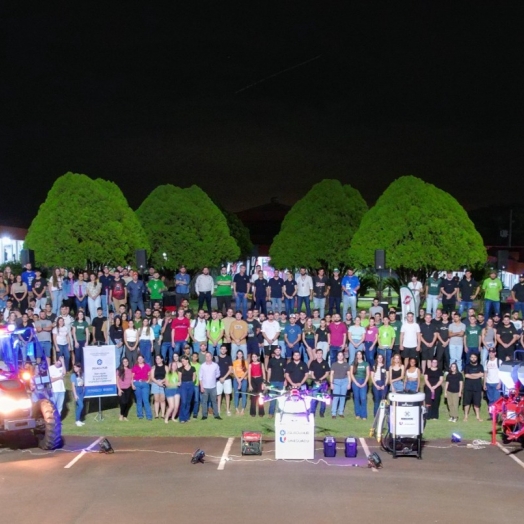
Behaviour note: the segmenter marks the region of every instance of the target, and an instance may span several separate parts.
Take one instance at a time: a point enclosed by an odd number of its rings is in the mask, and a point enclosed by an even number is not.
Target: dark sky
[[[0,72],[0,171],[3,182],[1,222],[29,224],[55,179],[69,170],[116,181],[134,208],[159,184],[198,185],[233,212],[266,202],[273,196],[290,205],[323,178],[337,178],[358,188],[371,205],[395,177],[412,173],[453,194],[467,208],[519,200],[524,188],[523,163],[522,54],[523,50],[522,11],[516,2],[452,2],[443,7],[437,2],[415,2],[411,11],[401,2],[222,1],[185,1],[123,9],[121,2],[52,4],[13,3],[1,13],[4,52]]]

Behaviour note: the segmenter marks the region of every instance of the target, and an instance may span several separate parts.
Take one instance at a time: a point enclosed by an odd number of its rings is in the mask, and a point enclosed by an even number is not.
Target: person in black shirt
[[[439,368],[445,370],[449,369],[450,356],[449,353],[449,325],[450,325],[448,312],[443,312],[441,321],[435,319],[432,321],[436,329],[437,337],[435,353],[435,357],[439,363]]]
[[[247,343],[247,351],[248,355],[255,354],[260,355],[259,341],[258,337],[260,333],[261,329],[261,324],[258,320],[254,318],[253,310],[248,310],[246,321],[248,326]]]
[[[465,366],[464,397],[464,421],[467,421],[471,405],[473,405],[477,420],[481,423],[480,412],[480,408],[483,386],[484,370],[482,365],[478,361],[478,355],[475,353],[470,353],[470,362]]]
[[[308,376],[309,371],[307,366],[304,362],[300,360],[300,351],[295,350],[292,355],[292,361],[288,364],[285,369],[285,378],[288,385],[293,388],[299,388],[305,383]]]
[[[219,413],[220,413],[222,394],[223,393],[225,397],[226,409],[227,415],[231,416],[230,406],[232,391],[232,382],[231,378],[233,374],[232,358],[227,354],[227,346],[221,344],[219,355],[217,359],[217,363],[219,367],[220,373],[219,379],[217,381],[217,404]]]
[[[282,312],[282,305],[283,291],[284,281],[279,275],[279,271],[275,268],[273,277],[268,281],[269,293],[269,298],[271,301],[271,307],[273,311],[278,312]]]
[[[294,313],[294,304],[298,289],[298,285],[291,271],[287,271],[287,278],[284,282],[283,290],[286,314],[289,315]]]
[[[258,278],[254,281],[252,286],[253,296],[253,307],[258,310],[266,316],[267,312],[266,303],[268,299],[268,283],[263,274],[262,269],[258,273]]]
[[[233,294],[236,303],[235,306],[236,311],[242,311],[243,318],[246,318],[247,312],[247,298],[246,296],[250,289],[250,281],[249,277],[246,273],[246,266],[242,265],[240,268],[240,272],[234,276],[233,281]]]
[[[479,290],[479,285],[472,277],[472,272],[468,269],[466,269],[464,278],[459,283],[458,301],[460,302],[459,307],[459,313],[462,317],[463,312],[473,307],[473,302],[476,298]]]
[[[429,365],[424,376],[425,380],[424,393],[425,391],[425,401],[427,409],[427,420],[435,419],[439,419],[439,410],[442,391],[443,373],[438,366],[438,362],[436,359],[432,359],[429,363]]]
[[[330,373],[330,368],[328,362],[323,357],[323,353],[322,349],[317,349],[315,352],[316,356],[315,360],[310,361],[309,366],[309,373],[314,382],[314,386],[318,387],[319,386],[326,381]],[[310,413],[316,414],[316,407],[319,402],[315,400],[311,400]],[[320,411],[320,417],[324,417],[327,403],[321,402]]]
[[[278,345],[273,352],[274,356],[269,361],[267,371],[267,379],[271,386],[277,389],[281,390],[284,388],[285,380],[285,369],[286,363],[285,359],[281,357],[281,349]],[[275,412],[276,400],[270,401],[269,412],[269,418],[273,417]]]
[[[328,288],[328,283],[329,279],[325,276],[323,268],[320,268],[317,273],[317,275],[313,279],[313,298],[314,308],[319,310],[320,314],[320,318],[324,318],[325,309],[325,305]]]
[[[437,340],[437,330],[435,325],[432,321],[432,314],[426,313],[424,319],[424,323],[420,324],[421,340],[421,362],[422,374],[425,374],[426,367],[429,367],[429,362],[433,359],[435,350],[435,344]]]
[[[342,280],[340,277],[340,272],[338,268],[333,269],[333,276],[328,281],[328,287],[327,291],[329,299],[329,305],[328,314],[331,315],[333,314],[333,310],[340,315],[340,308],[342,297],[342,289],[341,284]]]
[[[450,369],[447,375],[444,390],[450,416],[449,422],[458,422],[458,410],[460,398],[462,397],[463,391],[463,378],[462,373],[459,372],[457,364],[455,362],[450,365]]]
[[[448,271],[446,278],[442,279],[441,282],[440,292],[442,295],[442,301],[443,311],[446,311],[451,314],[455,311],[458,291],[458,284],[455,278],[454,279],[452,271]]]
[[[519,275],[519,282],[513,286],[511,292],[511,296],[514,301],[513,311],[519,312],[524,318],[524,274]],[[34,289],[34,283],[33,286]]]
[[[106,322],[107,324],[107,318],[102,315],[103,311],[101,307],[97,307],[97,317],[93,318],[91,323],[93,331],[93,338],[94,342],[98,344],[107,344],[107,340],[108,332]]]
[[[503,361],[512,359],[515,349],[515,345],[519,337],[518,333],[514,325],[510,321],[510,316],[505,313],[502,324],[496,328],[496,338],[498,345],[498,358]]]

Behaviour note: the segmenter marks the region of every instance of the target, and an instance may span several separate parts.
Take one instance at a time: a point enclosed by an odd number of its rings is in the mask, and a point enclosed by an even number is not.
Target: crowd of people
[[[460,399],[466,421],[472,407],[478,421],[484,391],[489,403],[495,402],[503,389],[498,373],[500,362],[512,358],[514,349],[523,345],[521,313],[524,300],[524,274],[513,289],[514,311],[500,318],[500,282],[494,273],[482,285],[485,291],[499,290],[486,296],[485,313],[472,308],[480,287],[467,271],[460,282],[449,273],[442,279],[433,274],[423,287],[414,276],[409,286],[420,308],[417,319],[411,311],[402,322],[396,309],[385,310],[376,298],[369,308],[357,310],[360,280],[351,268],[342,278],[337,268],[329,278],[321,268],[312,276],[302,267],[297,275],[287,271],[283,279],[278,271],[267,280],[259,266],[250,277],[243,265],[234,277],[224,267],[214,279],[205,267],[194,282],[199,306],[194,313],[190,306],[190,276],[182,266],[173,281],[176,305],[165,307],[163,299],[168,286],[153,267],[140,279],[137,272],[121,268],[76,273],[56,267],[47,278],[29,264],[21,275],[12,275],[8,267],[0,275],[0,306],[4,325],[35,328],[18,335],[20,357],[25,363],[47,358],[56,405],[62,412],[66,390],[64,379],[71,368],[71,384],[77,425],[82,426],[84,385],[83,348],[88,344],[112,344],[115,348],[120,419],[126,422],[134,399],[138,419],[186,422],[198,418],[244,415],[248,409],[251,416],[265,416],[265,408],[256,401],[266,386],[299,388],[308,383],[320,384],[327,381],[332,393],[331,418],[344,417],[347,398],[353,398],[355,419],[368,419],[368,395],[372,393],[374,414],[389,391],[425,392],[428,419],[439,418],[441,398],[446,398],[450,421],[457,422]],[[268,417],[275,416],[275,400],[269,404]],[[325,417],[326,404],[320,403],[319,416]],[[216,300],[216,309],[211,308],[213,296]],[[314,401],[310,410],[318,409]]]

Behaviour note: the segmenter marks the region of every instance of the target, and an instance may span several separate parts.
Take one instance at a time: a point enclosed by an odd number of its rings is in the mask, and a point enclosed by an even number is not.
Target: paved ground
[[[274,461],[273,442],[265,442],[263,457],[241,457],[239,439],[234,440],[224,470],[217,469],[228,439],[152,438],[112,438],[113,456],[96,453],[78,454],[94,442],[94,438],[68,437],[64,451],[46,454],[38,449],[20,450],[0,449],[0,509],[3,522],[30,523],[113,523],[175,522],[194,523],[279,522],[322,523],[372,522],[403,523],[414,521],[422,523],[439,522],[511,523],[522,520],[522,494],[524,483],[524,468],[496,447],[475,450],[441,441],[428,443],[424,450],[422,461],[407,456],[394,460],[376,447],[376,441],[366,439],[371,451],[378,451],[383,461],[383,469],[376,471],[363,467],[346,467],[350,464],[366,465],[365,454],[360,445],[358,459],[335,458],[324,462],[319,440],[315,462]],[[208,458],[205,464],[190,465],[190,458],[197,446],[204,449]],[[524,459],[524,451],[517,454]]]

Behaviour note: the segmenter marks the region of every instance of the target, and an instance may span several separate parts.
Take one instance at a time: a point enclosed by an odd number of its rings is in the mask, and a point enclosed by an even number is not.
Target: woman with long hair
[[[259,356],[254,352],[251,356],[251,362],[248,367],[248,374],[249,392],[251,393],[250,414],[252,417],[256,417],[257,405],[258,407],[258,413],[261,418],[265,415],[264,404],[259,404],[258,399],[258,394],[262,392],[265,379],[265,368],[259,360]]]
[[[124,330],[125,356],[128,360],[131,368],[134,366],[137,360],[138,350],[137,351],[138,343],[138,331],[134,326],[133,322],[129,322],[127,329]]]
[[[196,369],[191,365],[187,356],[183,355],[181,358],[182,366],[178,370],[179,375],[181,406],[179,417],[179,422],[184,423],[188,422],[190,418],[190,409],[194,391],[194,383],[196,379]]]
[[[344,419],[344,413],[346,397],[348,391],[351,387],[349,364],[346,361],[342,350],[336,354],[336,362],[332,363],[330,374],[330,381],[333,399],[331,408],[332,418],[334,419],[338,416]]]
[[[408,365],[405,371],[404,388],[405,392],[418,392],[420,387],[420,381],[421,375],[420,370],[417,365],[417,358],[411,357],[408,361]]]
[[[83,364],[83,348],[89,344],[89,336],[90,334],[89,325],[85,317],[84,310],[79,310],[72,325],[71,333],[73,338],[75,363]],[[119,362],[120,360],[115,361]]]
[[[447,404],[450,417],[448,421],[456,423],[458,420],[459,413],[458,413],[460,398],[462,397],[464,382],[462,373],[459,372],[457,363],[453,362],[450,366],[449,372],[446,376],[446,380],[444,384],[444,394]]]
[[[166,382],[165,396],[167,400],[168,406],[164,420],[166,424],[171,420],[174,421],[178,413],[180,405],[179,375],[179,362],[173,360],[169,365],[165,380]]]
[[[27,312],[22,315],[22,323],[20,328],[25,330],[18,336],[19,340],[19,344],[22,355],[22,363],[25,365],[28,355],[32,363],[36,363],[35,347],[34,343],[35,333],[33,329],[25,329],[28,328],[34,328],[33,321],[29,319]]]
[[[492,318],[488,318],[485,326],[482,330],[481,335],[481,363],[484,367],[489,355],[489,350],[496,347],[497,330],[494,326],[494,322]]]
[[[149,365],[153,364],[152,363],[152,357],[154,349],[153,345],[154,339],[154,331],[149,324],[149,319],[143,318],[142,325],[138,333],[138,340],[140,352],[144,357],[144,358]]]
[[[22,280],[21,275],[16,275],[15,281],[11,286],[11,296],[13,297],[14,305],[21,313],[25,313],[28,306],[28,289],[26,284]]]
[[[65,370],[66,374],[69,369],[70,359],[70,343],[71,345],[69,329],[66,327],[64,317],[58,316],[56,321],[56,325],[52,330],[54,346],[55,350],[56,360],[61,360]]]
[[[75,280],[73,271],[69,270],[67,273],[67,276],[62,279],[62,304],[67,305],[72,313],[73,310],[77,312],[74,291],[74,286]]]
[[[430,365],[426,370],[424,376],[424,383],[425,400],[427,411],[427,420],[435,419],[439,419],[439,410],[442,391],[442,384],[444,379],[442,370],[439,369],[438,360],[434,358],[430,361]]]
[[[375,416],[379,408],[381,400],[386,400],[388,375],[385,364],[385,357],[381,354],[377,354],[371,375],[372,381],[372,386],[374,402],[374,416]]]
[[[368,383],[370,372],[370,367],[368,362],[364,359],[364,355],[362,351],[357,351],[355,357],[353,364],[350,371],[351,375],[353,395],[355,410],[355,415],[357,419],[367,420],[367,399]]]
[[[144,415],[143,412],[145,410],[146,420],[152,420],[152,414],[150,402],[150,376],[151,368],[145,361],[142,355],[138,353],[136,364],[132,367],[133,378],[133,382],[135,393],[138,419],[142,419]]]
[[[116,362],[120,362],[124,355],[125,348],[124,343],[124,331],[122,325],[121,317],[118,315],[114,315],[113,322],[109,330],[109,336],[110,340],[115,346],[115,352]]]
[[[97,275],[95,273],[91,273],[89,276],[90,281],[87,285],[88,308],[90,314],[90,318],[93,319],[97,316],[97,311],[98,307],[101,307],[101,300],[100,293],[101,295],[102,286],[98,279]]]
[[[391,365],[388,371],[388,382],[393,392],[399,393],[404,391],[404,366],[402,362],[401,358],[399,354],[395,354],[392,358]]]
[[[315,334],[316,330],[313,324],[313,318],[307,318],[302,334],[303,336],[304,346],[308,356],[308,361],[315,360]]]
[[[84,381],[84,375],[82,366],[80,362],[75,362],[73,366],[73,372],[71,375],[71,382],[72,390],[75,401],[75,422],[77,426],[82,426],[86,424],[80,420],[81,418],[84,405],[84,396],[85,392]]]
[[[0,310],[2,311],[5,309],[6,305],[6,301],[8,297],[9,291],[9,285],[4,278],[4,275],[0,273]]]
[[[60,310],[62,303],[62,278],[59,267],[54,267],[52,271],[51,278],[49,279],[48,286],[52,301],[52,313],[57,316],[60,314]]]
[[[167,372],[167,367],[164,363],[163,359],[161,355],[157,355],[155,358],[155,363],[152,368],[150,374],[151,392],[154,397],[154,414],[155,418],[165,418],[165,390],[166,384],[165,380]]]
[[[246,407],[247,403],[248,371],[248,366],[242,350],[237,350],[236,357],[233,363],[233,379],[234,401],[234,405],[237,415],[244,415],[244,411]],[[240,408],[240,395],[242,399],[242,405]]]
[[[127,417],[132,403],[132,392],[134,389],[132,371],[129,366],[129,360],[125,357],[123,357],[117,370],[117,381],[118,397],[120,409],[119,421],[128,421]]]

